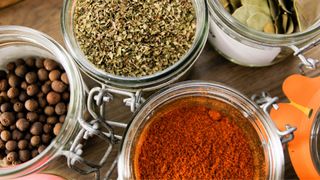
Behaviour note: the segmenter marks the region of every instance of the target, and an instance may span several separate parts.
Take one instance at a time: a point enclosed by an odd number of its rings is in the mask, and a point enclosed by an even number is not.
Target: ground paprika
[[[191,98],[183,98],[165,105],[154,113],[139,137],[135,148],[134,163],[134,170],[136,179],[251,179],[264,178],[265,176],[263,149],[259,137],[251,124],[238,110],[231,106],[218,100],[202,97],[193,97]]]

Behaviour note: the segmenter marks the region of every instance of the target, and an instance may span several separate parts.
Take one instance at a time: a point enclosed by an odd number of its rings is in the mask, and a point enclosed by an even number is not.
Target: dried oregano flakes
[[[191,47],[194,40],[196,29],[196,16],[194,7],[191,0],[78,0],[76,4],[74,15],[74,31],[77,42],[88,60],[97,67],[109,73],[120,76],[133,77],[138,77],[150,75],[164,70],[178,61]]]

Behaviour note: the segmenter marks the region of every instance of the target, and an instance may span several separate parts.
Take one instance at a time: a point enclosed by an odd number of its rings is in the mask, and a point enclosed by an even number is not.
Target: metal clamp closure
[[[261,95],[253,95],[251,98],[252,102],[253,101],[262,108],[262,109],[269,117],[269,110],[271,107],[278,111],[279,107],[276,102],[280,98],[276,97],[271,97],[271,95],[270,94],[266,92],[262,92]],[[281,131],[277,128],[276,129],[277,133],[279,136],[283,144],[291,141],[294,137],[294,130],[295,132],[297,128],[288,124],[285,126],[286,130],[282,131]],[[273,120],[272,123],[274,123]],[[276,125],[274,126],[277,127]]]
[[[67,159],[67,165],[71,168],[84,175],[94,173],[96,179],[100,179],[100,170],[106,163],[108,159],[113,159],[111,164],[108,168],[107,174],[103,175],[104,179],[108,179],[112,173],[117,163],[118,157],[111,157],[110,155],[115,145],[119,143],[122,139],[122,135],[117,135],[113,132],[115,127],[126,129],[127,124],[113,121],[109,121],[105,120],[105,111],[104,104],[111,102],[113,98],[112,94],[117,94],[127,96],[123,101],[126,106],[129,106],[131,111],[134,112],[137,108],[144,100],[141,96],[142,92],[138,91],[135,93],[109,88],[104,86],[100,87],[95,87],[91,89],[88,93],[87,102],[87,109],[93,120],[86,120],[82,118],[82,117],[78,119],[81,129],[74,140],[69,150],[62,151],[62,155],[64,155]],[[106,142],[108,147],[104,153],[104,154],[99,162],[93,162],[82,157],[83,151],[83,146],[84,142],[93,136],[97,136]]]

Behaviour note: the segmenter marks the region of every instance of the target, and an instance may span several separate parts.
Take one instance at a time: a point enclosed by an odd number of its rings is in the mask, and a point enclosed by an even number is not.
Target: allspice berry
[[[1,149],[4,150],[5,148],[5,142],[4,141],[0,139],[0,151]],[[1,153],[0,152],[0,154],[1,154]],[[1,158],[0,157],[0,159],[1,159]]]
[[[16,127],[21,131],[23,132],[27,130],[29,128],[30,124],[25,118],[22,118],[18,119],[16,123]]]
[[[0,121],[3,126],[8,126],[12,125],[15,121],[15,118],[13,113],[11,112],[5,112],[1,114],[0,117]]]
[[[5,142],[10,140],[11,138],[11,133],[7,130],[3,130],[0,134],[1,140],[5,141]]]
[[[62,73],[61,78],[60,78],[62,82],[63,82],[68,85],[69,83],[69,81],[66,73],[64,73],[66,72]]]
[[[49,74],[49,79],[52,81],[59,80],[61,75],[61,72],[60,71],[56,69],[56,70],[51,71]]]
[[[62,115],[66,113],[67,109],[66,105],[62,102],[58,103],[55,107],[55,111],[57,115]]]
[[[35,149],[31,151],[31,156],[32,158],[36,157],[39,153],[37,149]]]
[[[52,129],[52,125],[50,124],[44,124],[43,127],[43,132],[47,134],[51,133]]]
[[[44,67],[43,63],[44,59],[40,58],[37,58],[35,62],[35,66],[38,68],[43,68]]]
[[[38,102],[37,101],[33,99],[30,99],[25,102],[25,107],[27,110],[32,112],[37,110],[38,108]]]
[[[41,141],[45,144],[49,144],[51,141],[51,136],[48,134],[42,134],[41,137]]]
[[[30,57],[25,60],[25,64],[29,67],[33,68],[35,65],[35,58],[31,57]]]
[[[44,110],[44,113],[49,116],[52,116],[55,112],[55,108],[51,106],[46,106]]]
[[[27,148],[28,146],[28,141],[25,139],[21,139],[23,140],[19,140],[18,143],[18,148],[21,150],[23,150]]]
[[[9,152],[11,153],[7,154],[7,158],[6,156],[8,162],[13,162],[17,160],[18,160],[18,154],[15,152]]]
[[[0,108],[1,112],[4,112],[2,113],[6,112],[11,111],[12,107],[11,103],[7,102],[2,104],[1,104]]]
[[[44,81],[48,80],[49,76],[49,74],[47,70],[43,68],[39,69],[37,73],[38,77],[38,78],[40,81]]]
[[[34,122],[31,127],[30,129],[30,133],[33,135],[40,135],[42,133],[43,127],[42,123],[38,122]]]
[[[30,140],[31,145],[34,147],[36,147],[40,145],[41,140],[40,136],[32,136]]]
[[[54,125],[55,124],[58,122],[58,118],[55,116],[51,116],[47,118],[47,123],[50,124]]]
[[[21,86],[21,81],[19,77],[14,74],[9,74],[8,81],[9,85],[12,87],[17,87]]]
[[[7,93],[7,96],[11,99],[13,99],[19,96],[19,89],[14,87],[13,87],[9,88],[9,89]]]
[[[30,159],[30,155],[31,155],[29,150],[20,150],[19,153],[19,159],[23,162],[25,162],[29,160]]]
[[[38,152],[40,153],[44,151],[46,148],[46,146],[44,145],[40,145],[38,148]]]
[[[27,72],[27,67],[24,65],[20,65],[18,66],[17,66],[15,70],[15,74],[19,77],[24,77]]]
[[[8,89],[9,85],[7,80],[6,79],[2,79],[1,81],[0,79],[0,91],[6,91]]]
[[[52,90],[54,90],[56,92],[61,93],[65,91],[67,87],[67,85],[66,85],[61,81],[56,80],[52,82],[51,86]]]
[[[24,102],[29,98],[25,91],[24,91],[20,93],[19,98],[18,96],[19,101]]]
[[[36,82],[37,80],[37,74],[34,72],[29,72],[25,75],[25,79],[28,84],[32,84]]]
[[[65,121],[66,115],[61,115],[59,118],[59,122],[62,123],[66,122]]]
[[[62,125],[61,123],[57,123],[54,127],[53,132],[55,133],[53,134],[57,136],[59,133],[61,129]]]
[[[25,81],[23,81],[20,86],[22,88],[20,89],[26,90],[28,86],[28,83]]]
[[[41,108],[45,108],[47,104],[46,98],[44,97],[39,97],[38,100],[39,105]]]
[[[14,131],[13,129],[12,136],[12,140],[18,141],[23,138],[23,135],[19,130],[15,129]]]
[[[61,95],[59,93],[52,91],[48,93],[46,98],[48,103],[51,105],[55,105],[59,102],[61,101]]]
[[[27,87],[26,92],[28,96],[33,96],[39,93],[39,88],[37,84],[32,84],[28,86]]]
[[[17,147],[17,142],[13,140],[10,140],[6,142],[5,146],[8,151],[14,151]]]
[[[53,60],[49,59],[45,59],[43,64],[44,64],[45,69],[49,71],[51,71],[57,68],[58,66],[57,62],[56,62]]]
[[[24,118],[25,116],[24,112],[18,112],[16,116],[17,119]]]
[[[68,92],[63,92],[62,97],[63,100],[65,101],[69,101],[70,97],[70,93]]]
[[[14,62],[9,62],[11,63],[8,63],[6,67],[9,72],[14,72],[16,66]]]
[[[45,84],[44,83],[41,87],[41,91],[45,94],[49,93],[51,90],[51,81],[46,81]]]
[[[16,102],[15,104],[14,102],[13,109],[15,112],[20,112],[24,110],[24,104],[20,102]]]
[[[26,118],[29,122],[33,122],[38,121],[39,117],[38,113],[34,112],[29,112],[26,114]]]

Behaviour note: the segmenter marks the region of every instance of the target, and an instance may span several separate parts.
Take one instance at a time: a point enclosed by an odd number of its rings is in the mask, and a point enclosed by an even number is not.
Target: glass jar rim
[[[164,70],[151,75],[139,77],[131,77],[119,76],[108,73],[98,68],[90,62],[87,59],[78,45],[73,32],[73,22],[70,22],[70,19],[73,19],[73,12],[70,12],[73,5],[75,7],[75,0],[64,0],[61,15],[61,27],[66,47],[85,73],[99,82],[109,84],[117,86],[119,84],[127,84],[128,87],[132,86],[136,86],[141,83],[142,87],[144,82],[147,84],[151,82],[156,81],[162,78],[169,76],[190,63],[189,60],[198,50],[203,48],[208,34],[208,23],[207,4],[203,1],[192,0],[193,6],[195,8],[196,16],[196,31],[195,38],[192,44],[192,47],[188,50],[186,54],[181,57],[176,63],[170,66]]]
[[[219,0],[206,0],[208,4],[209,11],[213,17],[212,19],[217,23],[220,28],[225,29],[227,28],[232,37],[236,37],[240,35],[240,36],[248,41],[248,42],[262,44],[268,46],[286,46],[295,45],[303,43],[308,40],[317,37],[320,33],[320,18],[314,24],[304,31],[291,34],[270,34],[254,30],[254,29],[250,28],[242,23],[236,19],[228,12],[225,9],[221,4]]]

